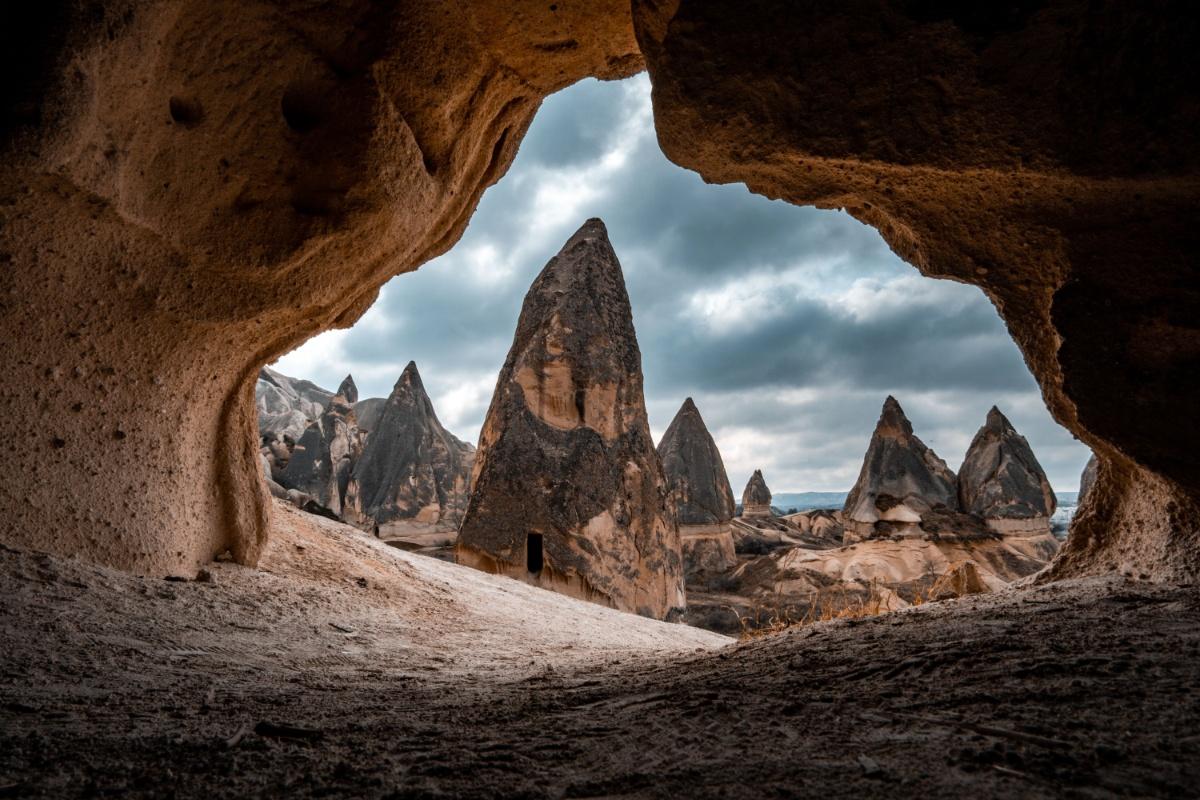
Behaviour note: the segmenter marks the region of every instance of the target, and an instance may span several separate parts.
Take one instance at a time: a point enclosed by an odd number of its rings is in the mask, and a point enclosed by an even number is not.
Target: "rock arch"
[[[0,394],[0,433],[24,468],[0,487],[0,542],[76,555],[141,572],[187,572],[227,548],[243,563],[255,563],[268,522],[254,448],[252,389],[257,366],[321,330],[349,325],[370,305],[383,281],[448,249],[460,236],[483,190],[505,172],[542,97],[585,76],[618,77],[649,69],[659,140],[669,158],[715,182],[744,182],[755,192],[796,203],[847,208],[925,274],[978,284],[991,297],[1023,352],[1055,417],[1100,453],[1099,479],[1052,574],[1072,575],[1111,570],[1162,578],[1200,576],[1200,426],[1188,424],[1200,393],[1197,177],[1196,20],[1182,1],[1143,6],[1035,0],[986,11],[937,0],[857,0],[836,5],[748,0],[737,7],[669,0],[537,2],[283,4],[161,0],[153,3],[61,3],[32,27],[7,26],[18,37],[52,29],[55,48],[25,62],[8,92],[0,183],[0,260],[4,273],[0,326],[10,367]]]

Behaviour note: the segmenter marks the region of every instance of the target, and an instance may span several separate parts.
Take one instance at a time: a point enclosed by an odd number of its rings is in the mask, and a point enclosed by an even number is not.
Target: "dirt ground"
[[[1200,587],[1158,585],[1115,579],[1076,582],[924,606],[874,618],[824,623],[740,644],[694,628],[640,619],[391,548],[350,528],[277,506],[275,535],[261,571],[216,563],[210,583],[138,578],[48,556],[0,549],[0,797],[558,797],[1197,796],[1200,792]]]

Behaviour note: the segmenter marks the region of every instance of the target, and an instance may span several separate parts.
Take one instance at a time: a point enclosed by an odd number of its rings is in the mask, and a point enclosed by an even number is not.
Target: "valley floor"
[[[278,505],[276,531],[260,571],[217,563],[209,583],[133,577],[53,557],[0,549],[0,797],[144,796],[217,798],[265,795],[382,797],[1195,796],[1200,786],[1200,587],[1154,585],[1116,579],[1082,581],[924,606],[874,618],[823,623],[740,644],[698,629],[643,620],[388,547],[355,530]]]

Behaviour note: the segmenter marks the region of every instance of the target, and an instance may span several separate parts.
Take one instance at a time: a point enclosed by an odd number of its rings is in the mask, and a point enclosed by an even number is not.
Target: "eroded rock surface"
[[[484,190],[504,175],[542,98],[587,76],[622,78],[642,68],[626,2],[398,3],[389,6],[335,1],[298,10],[282,4],[165,0],[56,10],[40,16],[46,27],[7,29],[37,50],[7,84],[24,111],[0,127],[0,249],[6,278],[0,323],[15,386],[42,388],[39,402],[31,405],[24,389],[0,392],[0,404],[25,412],[5,415],[0,434],[26,454],[28,469],[0,490],[0,540],[141,572],[192,574],[226,549],[241,563],[255,564],[267,539],[269,496],[261,481],[253,394],[260,367],[322,330],[349,326],[370,306],[383,282],[448,250],[459,239]]]
[[[255,400],[259,433],[264,439],[279,440],[289,439],[294,443],[300,439],[308,425],[321,416],[335,393],[324,389],[309,381],[291,378],[265,366],[260,372],[255,385]]]
[[[954,511],[958,509],[956,477],[946,464],[915,435],[911,424],[897,401],[890,395],[886,400],[869,445],[859,477],[847,497],[844,508],[847,531],[860,538],[882,535],[918,533],[923,519],[935,510]]]
[[[307,494],[323,507],[340,516],[344,508],[352,466],[359,453],[359,440],[353,406],[359,397],[352,376],[347,375],[319,418],[308,427],[292,451],[290,459],[279,480],[280,485]]]
[[[680,525],[708,525],[726,523],[733,517],[735,506],[734,497],[720,453],[693,400],[689,397],[684,402],[668,427],[657,447]]]
[[[716,183],[745,183],[753,192],[795,203],[842,209],[876,228],[895,251],[926,275],[978,284],[995,305],[1034,374],[1053,416],[1108,461],[1049,577],[1108,572],[1194,580],[1200,573],[1200,427],[1191,423],[1198,393],[1196,362],[1200,333],[1187,322],[1200,316],[1191,276],[1200,254],[1194,211],[1200,204],[1200,155],[1192,134],[1200,121],[1192,63],[1199,37],[1192,7],[1179,0],[1155,7],[1078,1],[1009,5],[898,2],[819,4],[750,0],[733,11],[722,4],[638,1],[633,3],[636,33],[651,77],[658,142],[670,159]]]
[[[958,474],[959,501],[963,511],[983,518],[989,526],[1001,533],[1049,531],[1049,519],[1056,509],[1056,499],[1048,480],[1026,439],[1019,434],[999,409],[993,406],[988,413],[985,423],[973,438]]]
[[[742,518],[772,517],[771,500],[772,496],[761,471],[756,469],[747,483],[742,496]]]
[[[1094,453],[1089,459],[1081,475],[1077,498],[1077,504],[1083,504],[1086,498],[1090,493],[1097,480],[1098,466],[1098,460]]]
[[[465,507],[475,448],[456,438],[441,425],[424,387],[415,362],[409,362],[375,419],[361,454],[355,462],[347,490],[345,517],[362,526],[382,525],[397,520],[408,520],[433,526],[456,528]]]
[[[982,286],[1021,348],[1054,416],[1095,450],[1104,464],[1051,576],[1119,571],[1165,579],[1200,576],[1200,427],[1186,425],[1196,406],[1197,301],[1189,283],[1200,247],[1194,220],[1200,192],[1194,59],[1198,36],[1190,4],[1051,3],[985,6],[899,2],[816,4],[650,2],[622,3],[323,4],[298,15],[284,5],[169,0],[150,4],[102,4],[89,13],[44,13],[39,26],[9,28],[35,55],[15,58],[0,141],[0,248],[10,281],[0,323],[11,366],[0,437],[22,451],[28,469],[1,490],[3,540],[137,570],[194,570],[227,547],[243,563],[254,564],[266,540],[267,508],[254,442],[253,388],[260,366],[321,330],[349,325],[367,308],[382,282],[443,252],[459,238],[483,190],[504,174],[542,97],[590,74],[607,79],[650,69],[658,142],[672,160],[717,183],[743,182],[760,195],[846,211],[878,229],[896,252],[924,272]]]
[[[525,297],[513,343],[500,374],[480,438],[468,507],[460,531],[456,554],[459,562],[659,619],[677,616],[685,606],[679,534],[665,477],[649,431],[644,402],[640,356],[621,267],[600,219],[586,221],[541,271]]]
[[[690,577],[724,572],[737,564],[730,524],[735,508],[734,498],[720,453],[693,400],[689,397],[684,402],[658,444],[657,452],[661,461],[679,525],[686,574]]]

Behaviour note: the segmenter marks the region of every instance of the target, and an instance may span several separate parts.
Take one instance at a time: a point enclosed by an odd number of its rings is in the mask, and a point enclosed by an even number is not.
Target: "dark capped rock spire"
[[[1048,480],[1026,439],[1019,434],[999,409],[993,406],[971,443],[958,474],[959,499],[962,510],[983,518],[993,527],[1007,531],[1031,525],[1048,530],[1048,519],[1055,511],[1056,499]]]
[[[958,511],[956,476],[941,459],[914,434],[911,423],[894,397],[888,396],[872,437],[857,481],[848,495],[844,508],[848,524],[857,536],[869,536],[876,532],[876,523],[884,523],[884,528],[890,528],[919,525],[923,516],[935,509]]]
[[[756,469],[749,480],[744,490],[742,498],[743,512],[743,517],[766,516],[771,516],[771,504],[772,496],[761,471]]]
[[[535,279],[525,298],[512,345],[498,380],[480,439],[470,500],[459,535],[457,557],[463,563],[516,577],[543,587],[657,618],[677,617],[684,605],[682,564],[678,531],[663,472],[650,435],[644,403],[640,355],[621,268],[600,219],[586,221]]]
[[[351,406],[358,402],[358,391],[352,375],[348,374],[341,383],[335,395],[341,397],[346,404]]]
[[[347,392],[357,398],[357,390],[351,377],[347,376],[336,393],[328,402],[322,415],[308,426],[294,448],[287,463],[278,480],[286,488],[298,490],[307,494],[336,515],[341,515],[345,507],[346,492],[353,462],[358,454],[359,441],[356,420]]]
[[[708,525],[725,523],[732,519],[735,507],[734,498],[724,465],[717,447],[691,397],[684,402],[669,426],[657,448],[675,507],[679,525]]]
[[[440,423],[414,362],[410,361],[396,382],[379,415],[353,470],[347,494],[348,515],[360,524],[375,523],[383,524],[395,520],[412,520],[416,522],[456,526],[466,501],[474,448],[451,435]]]

